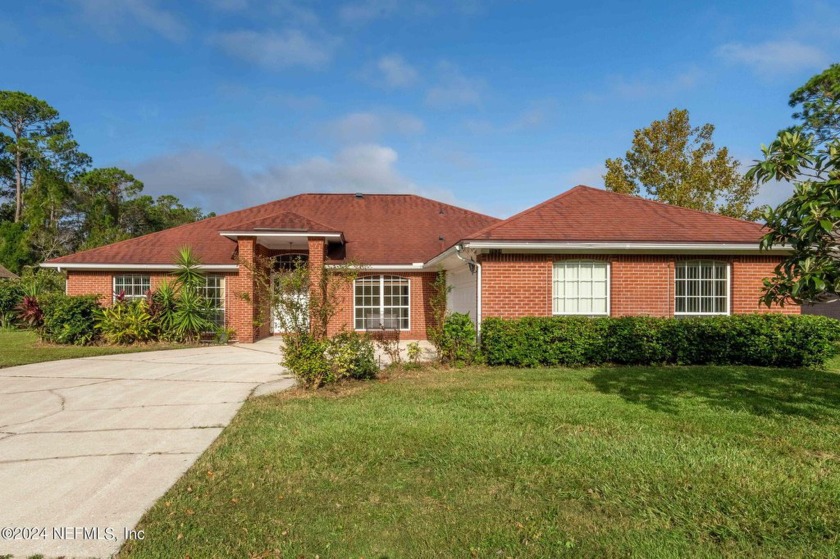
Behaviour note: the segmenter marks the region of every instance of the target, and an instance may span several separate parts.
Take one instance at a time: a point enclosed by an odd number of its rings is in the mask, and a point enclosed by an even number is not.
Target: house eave
[[[347,266],[352,269],[360,271],[389,272],[423,271],[425,268],[424,263],[403,264],[382,264],[360,265],[326,264],[324,268],[331,269],[337,269]]]
[[[721,254],[784,254],[790,252],[790,247],[786,246],[775,247],[771,249],[761,249],[757,243],[685,242],[568,242],[524,241],[492,241],[468,240],[461,243],[464,248],[481,249],[499,249],[505,251],[540,252],[595,253],[666,253],[675,254],[698,253]]]
[[[219,235],[223,236],[232,240],[236,240],[240,237],[277,237],[300,238],[308,238],[312,237],[336,239],[343,241],[343,234],[334,232],[300,231],[296,231],[264,230],[257,229],[248,231],[220,231]]]
[[[788,254],[792,248],[786,245],[762,250],[757,243],[722,243],[700,242],[694,243],[672,242],[565,242],[543,241],[498,241],[464,240],[441,253],[425,263],[425,268],[432,268],[441,264],[456,253],[459,247],[483,251],[495,249],[506,252],[535,253],[602,254],[626,253],[631,254],[729,254],[772,255]]]
[[[69,270],[72,271],[145,271],[149,272],[156,271],[168,272],[178,270],[177,266],[173,264],[153,264],[131,263],[59,263],[45,262],[39,266],[43,268],[55,269],[59,271]],[[203,264],[198,266],[199,269],[208,272],[231,272],[239,270],[239,266],[235,264]]]

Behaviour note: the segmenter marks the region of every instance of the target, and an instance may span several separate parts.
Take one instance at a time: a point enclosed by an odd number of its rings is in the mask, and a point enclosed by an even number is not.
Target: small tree
[[[814,138],[797,132],[784,131],[768,146],[761,146],[765,158],[749,170],[748,176],[761,184],[776,179],[794,182],[794,194],[775,209],[768,207],[764,208],[764,218],[769,231],[762,239],[761,248],[770,249],[776,246],[789,246],[793,251],[776,267],[773,277],[764,280],[765,290],[761,300],[769,306],[774,303],[783,305],[789,302],[800,304],[825,301],[840,293],[840,139],[817,147]]]
[[[773,277],[765,279],[764,304],[806,303],[821,302],[834,299],[840,292],[840,64],[834,64],[791,94],[789,104],[798,110],[792,116],[800,122],[790,129],[780,132],[769,146],[762,145],[763,161],[757,161],[746,176],[760,184],[773,180],[791,182],[794,186],[793,195],[776,208],[764,207],[763,215],[768,231],[762,241],[762,247],[768,249],[778,246],[789,246],[792,250],[775,271]]]
[[[758,189],[753,182],[744,178],[740,170],[740,163],[730,156],[726,147],[717,149],[712,139],[715,127],[708,123],[698,127],[691,127],[688,110],[673,109],[665,119],[652,122],[650,126],[635,131],[631,149],[625,153],[625,158],[606,159],[607,172],[604,178],[606,188],[611,191],[647,197],[670,204],[740,218],[755,219],[759,212],[750,207]]]

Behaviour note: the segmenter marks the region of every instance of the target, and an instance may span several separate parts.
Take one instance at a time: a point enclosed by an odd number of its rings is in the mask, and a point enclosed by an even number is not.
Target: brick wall
[[[552,311],[552,264],[555,256],[545,255],[504,254],[495,256],[482,254],[480,262],[482,266],[481,286],[482,319],[488,317],[515,318],[527,316],[541,316],[550,315]]]
[[[227,286],[229,306],[226,311],[226,319],[228,326],[236,332],[236,339],[241,342],[249,343],[257,340],[257,331],[256,324],[258,320],[256,301],[257,296],[254,281],[253,272],[257,256],[256,239],[252,237],[240,237],[238,241],[238,259],[240,264],[238,273],[230,277]]]
[[[629,316],[633,315],[656,316],[672,316],[674,311],[674,257],[651,255],[617,255],[609,258],[611,265],[610,290],[611,316]]]
[[[762,292],[764,278],[772,276],[776,265],[780,262],[780,258],[769,256],[744,256],[732,258],[732,310],[734,314],[778,312],[789,314],[800,314],[802,308],[798,305],[787,305],[783,307],[775,306],[771,308],[759,304],[758,300]]]
[[[713,259],[731,262],[731,305],[733,314],[760,312],[779,312],[795,314],[801,312],[797,305],[769,308],[757,304],[763,286],[762,279],[772,274],[775,265],[780,261],[779,257],[765,256],[741,256],[729,257],[707,256],[629,255],[549,255],[502,254],[498,255],[482,255],[482,318],[492,317],[513,318],[528,316],[546,316],[552,314],[552,262],[563,259],[604,260],[610,261],[610,304],[612,316],[640,315],[655,316],[674,316],[674,269],[676,260],[689,259]]]

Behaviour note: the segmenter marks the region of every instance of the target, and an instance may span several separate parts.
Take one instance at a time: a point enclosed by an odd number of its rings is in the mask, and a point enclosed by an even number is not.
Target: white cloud
[[[388,111],[382,112],[354,112],[326,124],[325,130],[329,136],[345,143],[373,142],[385,136],[394,134],[403,136],[419,134],[425,132],[425,126],[422,120],[410,114]]]
[[[627,99],[638,99],[671,96],[675,94],[689,90],[701,83],[705,76],[703,72],[697,68],[690,68],[665,77],[637,76],[639,77],[612,76],[607,79],[609,93],[605,94],[599,94],[589,95],[590,99],[601,100],[617,96]]]
[[[413,192],[417,190],[417,186],[398,172],[396,166],[399,154],[392,148],[375,144],[361,144],[342,149],[331,159],[324,157],[314,157],[297,164],[273,166],[254,178],[255,182],[263,192],[282,192],[284,196],[289,191],[306,192]]]
[[[250,30],[241,30],[216,34],[211,39],[211,43],[217,45],[230,56],[272,70],[278,70],[295,66],[318,68],[325,66],[331,59],[338,41],[331,37],[315,38],[300,30],[294,29],[287,29],[280,32],[270,31],[261,32]]]
[[[382,83],[389,88],[405,88],[414,85],[418,80],[419,76],[417,70],[408,63],[400,55],[388,55],[382,57],[377,61],[376,66],[380,74]]]
[[[442,62],[438,67],[440,78],[437,85],[429,89],[426,95],[426,103],[431,106],[439,108],[448,108],[462,106],[479,105],[481,101],[481,93],[484,88],[484,83],[481,79],[470,78],[461,73],[457,67],[447,62]]]
[[[827,65],[831,61],[826,53],[819,48],[805,44],[795,40],[777,40],[748,45],[741,43],[728,43],[721,46],[716,49],[717,56],[730,63],[744,65],[753,70],[756,74],[767,77],[798,73],[805,69],[818,69]]]
[[[292,22],[296,24],[313,24],[319,22],[316,12],[297,0],[204,0],[213,9],[223,12],[235,13],[239,16],[263,22],[269,17],[281,18],[287,23]]]
[[[294,163],[272,165],[255,172],[247,173],[229,161],[220,153],[196,149],[177,152],[148,159],[135,164],[120,163],[146,185],[145,192],[152,195],[175,194],[186,204],[199,206],[205,211],[225,212],[305,192],[415,193],[451,203],[459,203],[450,190],[419,185],[402,175],[397,168],[399,157],[393,148],[377,144],[358,144],[343,148],[331,157],[317,156]]]
[[[115,40],[124,36],[126,30],[136,26],[144,27],[171,41],[179,42],[185,39],[188,32],[187,26],[171,12],[159,6],[159,2],[155,0],[72,0],[81,9],[82,17],[93,25],[97,32]]]
[[[464,128],[469,132],[476,135],[485,135],[503,133],[512,133],[532,130],[542,127],[552,119],[556,110],[556,103],[552,98],[532,103],[517,116],[508,122],[498,124],[486,119],[468,119],[463,122]]]
[[[231,192],[244,193],[246,198],[250,196],[248,185],[250,180],[242,170],[231,164],[217,154],[201,150],[186,150],[150,158],[135,164],[123,164],[127,170],[144,183],[144,193],[154,196],[165,194],[173,194],[179,197],[185,205],[201,207],[205,211],[228,211],[243,203],[239,196],[231,196]]]

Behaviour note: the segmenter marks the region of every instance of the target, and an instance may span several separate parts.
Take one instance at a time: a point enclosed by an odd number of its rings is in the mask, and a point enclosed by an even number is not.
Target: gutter
[[[424,263],[413,263],[411,264],[391,264],[355,265],[349,266],[342,264],[326,264],[325,269],[334,269],[348,267],[355,270],[364,271],[424,271]]]
[[[173,271],[179,268],[173,264],[111,264],[89,263],[54,263],[46,262],[39,265],[43,268],[55,269],[59,271],[68,270],[111,271]],[[196,267],[201,270],[211,272],[237,271],[240,267],[236,264],[228,265],[223,265],[203,264]]]
[[[789,252],[793,248],[787,245],[776,247],[770,250],[761,249],[757,243],[676,243],[634,242],[551,242],[529,241],[478,241],[464,241],[460,243],[466,248],[489,249],[526,250],[548,250],[555,251],[559,250],[578,251],[603,251],[607,252],[622,251],[665,252],[675,253],[684,252],[709,252],[713,253],[730,252],[740,253],[753,252],[757,254],[780,253]]]

